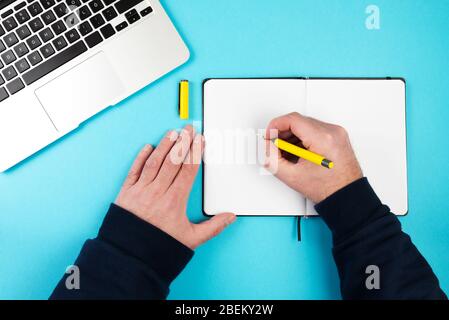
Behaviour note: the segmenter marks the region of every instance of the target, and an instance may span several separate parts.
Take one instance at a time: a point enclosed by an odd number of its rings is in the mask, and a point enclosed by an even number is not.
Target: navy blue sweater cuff
[[[184,268],[193,256],[194,252],[172,237],[154,226],[142,220],[133,214],[112,203],[98,234],[99,238],[127,254],[136,258],[143,262],[153,270],[168,284],[172,282]]]
[[[377,210],[383,205],[366,178],[362,178],[341,189],[320,203],[315,206],[316,210],[331,230],[333,234],[335,243],[358,231],[369,222],[380,217],[374,217],[380,212],[385,215],[384,211]]]

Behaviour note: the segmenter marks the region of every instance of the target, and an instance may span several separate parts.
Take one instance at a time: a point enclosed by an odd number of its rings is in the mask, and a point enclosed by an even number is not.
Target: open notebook
[[[213,215],[222,212],[232,212],[238,215],[316,215],[313,204],[296,192],[292,190],[262,168],[260,158],[260,147],[258,136],[273,118],[295,111],[324,121],[341,125],[347,129],[354,149],[363,170],[380,198],[396,215],[405,215],[408,210],[407,187],[405,92],[405,82],[400,79],[317,79],[289,78],[287,79],[211,79],[204,82],[203,121],[203,130],[207,146],[205,150],[203,179],[204,185],[203,210],[206,215]]]

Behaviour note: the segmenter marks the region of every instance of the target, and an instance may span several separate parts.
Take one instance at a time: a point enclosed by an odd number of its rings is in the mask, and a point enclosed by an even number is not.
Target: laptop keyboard
[[[13,8],[1,13],[0,34],[0,102],[15,94],[31,84],[109,38],[113,36],[152,12],[150,5],[139,12],[134,8],[144,0],[22,0]],[[110,23],[116,18],[124,14],[125,18],[116,25]]]

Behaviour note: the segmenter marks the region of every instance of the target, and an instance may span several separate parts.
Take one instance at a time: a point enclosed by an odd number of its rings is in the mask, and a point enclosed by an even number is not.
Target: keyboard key
[[[62,51],[53,57],[34,68],[29,71],[23,75],[23,80],[25,81],[26,85],[30,85],[44,76],[49,73],[63,65],[72,60],[83,53],[87,51],[87,48],[83,42],[84,41],[80,41],[75,44]]]
[[[85,38],[87,45],[88,43],[89,48],[92,48],[102,42],[103,40],[99,32],[98,31],[90,35]]]
[[[96,15],[90,19],[91,24],[92,24],[95,29],[99,28],[105,24],[106,23],[101,14],[98,14]]]
[[[79,9],[78,14],[81,20],[84,20],[88,18],[92,15],[92,13],[88,6],[86,5]]]
[[[9,91],[11,95],[13,95],[24,88],[25,87],[21,79],[19,78],[18,78],[13,81],[7,84],[6,86]]]
[[[76,41],[81,37],[76,29],[70,29],[65,35],[70,43],[72,43]]]
[[[6,11],[1,14],[1,18],[3,18],[3,19],[9,16],[14,12],[12,11],[14,10],[10,9]]]
[[[22,59],[15,63],[15,66],[19,73],[23,73],[24,72],[30,68],[30,66],[26,59]]]
[[[89,22],[87,21],[85,22],[84,22],[79,26],[79,30],[82,36],[84,36],[88,34],[93,31],[93,30]]]
[[[44,58],[47,58],[51,56],[55,53],[53,46],[49,43],[40,48],[40,51]]]
[[[14,17],[10,16],[12,17],[9,17],[3,21],[3,25],[7,31],[10,31],[17,27],[18,25]]]
[[[15,52],[18,57],[21,57],[28,53],[29,51],[26,45],[23,42],[14,47],[14,50]]]
[[[41,17],[45,24],[48,25],[55,21],[56,19],[56,18],[55,14],[51,11],[46,11]]]
[[[150,7],[146,7],[148,8],[143,9],[140,13],[142,17],[146,16],[152,12],[153,12],[153,9]]]
[[[6,82],[5,81],[1,75],[0,76],[0,85],[2,85]]]
[[[42,6],[37,2],[35,2],[29,6],[28,5],[28,9],[32,16],[34,17],[43,12]]]
[[[28,26],[24,25],[20,27],[15,31],[21,40],[25,39],[26,38],[31,35],[31,32]]]
[[[5,52],[1,55],[2,60],[4,61],[5,65],[9,65],[10,64],[16,60],[16,56],[14,54],[12,50],[9,50]]]
[[[108,24],[100,29],[101,32],[104,38],[107,39],[114,35],[116,33],[112,25],[110,24]]]
[[[67,0],[66,2],[69,7],[73,10],[76,8],[77,8],[81,6],[81,2],[78,0]]]
[[[17,73],[13,66],[9,66],[9,67],[5,69],[2,71],[4,78],[8,81],[16,77],[17,75]]]
[[[144,0],[122,0],[115,4],[115,7],[119,13],[120,14],[122,14],[130,9],[134,7],[138,4]]]
[[[68,28],[69,29],[75,26],[80,22],[76,14],[74,13],[71,14],[65,18],[64,19],[66,24]]]
[[[5,65],[9,65],[10,64],[16,60],[16,57],[12,50],[9,50],[5,52],[1,55],[3,62],[4,60]]]
[[[67,46],[67,43],[64,37],[62,36],[61,36],[53,40],[53,44],[57,51],[59,51],[63,49]]]
[[[4,45],[3,41],[0,40],[0,52],[4,52],[2,51],[6,50],[6,46]]]
[[[60,20],[51,25],[51,27],[53,31],[56,35],[58,35],[62,33],[67,30],[67,28],[63,21]]]
[[[15,9],[16,11],[21,9],[26,6],[26,2],[24,1],[18,4],[14,7],[14,11]]]
[[[37,32],[38,31],[44,27],[42,20],[38,17],[30,21],[29,25],[31,29],[33,32]]]
[[[6,33],[5,32],[4,28],[0,25],[0,36],[2,36]]]
[[[124,29],[128,26],[128,23],[125,21],[116,26],[116,28],[117,32],[118,32]]]
[[[9,48],[17,43],[18,43],[18,39],[14,33],[9,33],[11,34],[6,35],[3,39],[5,43]]]
[[[136,10],[134,9],[125,14],[125,16],[129,23],[132,24],[139,20],[140,18],[140,17]]]
[[[98,12],[104,8],[104,6],[101,0],[94,0],[89,3],[89,5],[90,7],[94,14]]]
[[[0,90],[0,102],[3,101],[9,97],[9,95],[4,87],[1,87]]]
[[[41,0],[41,3],[45,10],[46,9],[47,9],[55,5],[55,1],[53,0]]]
[[[35,35],[30,38],[26,40],[27,43],[31,50],[33,50],[40,46],[42,43],[37,35]]]
[[[55,12],[59,19],[60,18],[64,16],[69,13],[69,9],[66,4],[62,3],[59,3],[54,9]]]
[[[34,66],[43,60],[39,52],[37,51],[36,51],[27,56],[27,57],[30,62],[32,66]]]
[[[104,0],[105,5],[108,6],[118,0]]]
[[[115,7],[110,7],[106,9],[102,12],[102,13],[104,17],[107,21],[111,21],[113,19],[118,16],[118,14],[114,8]]]
[[[39,35],[44,43],[47,42],[53,38],[54,38],[54,35],[50,29],[50,28],[47,27],[46,29],[42,30],[39,34]]]
[[[16,13],[15,16],[19,24],[22,24],[26,22],[30,19],[30,16],[26,10],[25,9]]]

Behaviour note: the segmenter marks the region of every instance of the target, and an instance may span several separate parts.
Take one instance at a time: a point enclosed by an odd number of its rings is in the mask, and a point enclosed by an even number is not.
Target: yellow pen
[[[326,168],[331,169],[333,168],[334,164],[333,162],[329,160],[322,156],[305,149],[292,144],[285,141],[281,139],[274,139],[274,143],[279,149],[289,153],[313,163]]]

